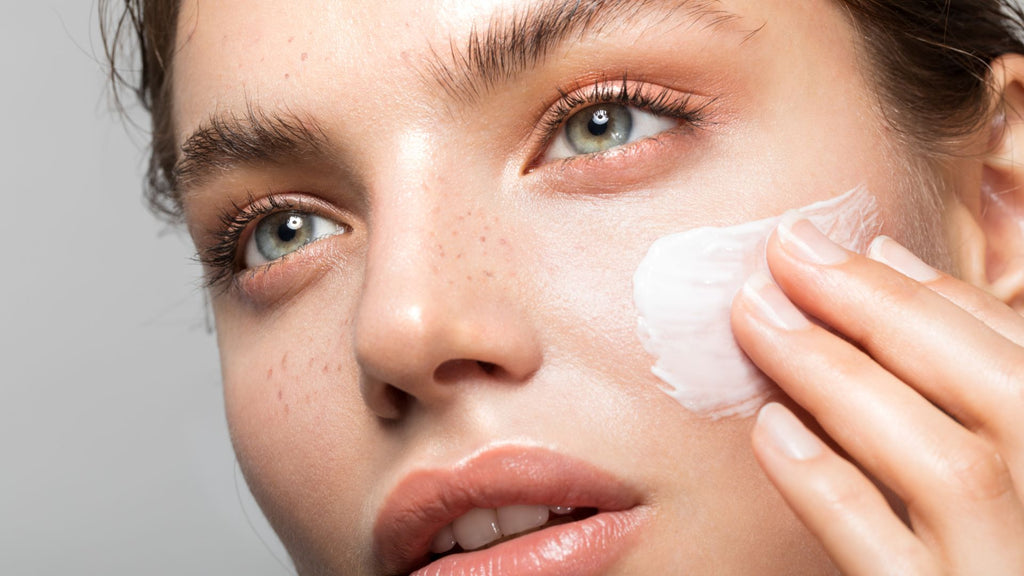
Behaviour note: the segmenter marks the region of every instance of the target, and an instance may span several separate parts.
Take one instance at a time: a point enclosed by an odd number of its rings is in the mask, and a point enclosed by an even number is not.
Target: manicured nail
[[[937,279],[941,276],[936,270],[924,262],[892,238],[885,236],[879,236],[873,240],[868,249],[867,256],[872,259],[887,265],[893,269],[910,278],[922,283],[926,283]]]
[[[779,328],[786,330],[800,330],[810,326],[810,322],[804,315],[785,295],[765,272],[756,272],[747,280],[742,289],[744,297],[751,303],[762,318]]]
[[[780,404],[772,402],[763,406],[759,412],[757,420],[757,426],[761,427],[779,450],[789,457],[796,460],[806,460],[819,456],[823,450],[823,442],[812,433],[785,407]]]
[[[811,263],[823,265],[834,265],[844,262],[849,256],[847,252],[822,233],[808,220],[795,213],[791,212],[783,216],[778,227],[778,235],[784,246],[795,256]]]

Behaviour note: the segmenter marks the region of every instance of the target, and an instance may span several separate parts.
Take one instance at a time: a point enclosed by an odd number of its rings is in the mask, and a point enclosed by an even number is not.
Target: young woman
[[[159,207],[184,219],[203,259],[215,313],[231,434],[246,480],[302,574],[1024,574],[1024,214],[1020,163],[1024,129],[1024,53],[1016,9],[996,0],[481,0],[289,0],[128,0],[117,35],[137,34],[143,66],[137,91],[153,113],[152,191]],[[732,312],[720,324],[774,385],[720,411],[674,396],[638,328],[634,275],[656,239],[705,226],[719,239],[798,208],[746,249],[765,254],[773,281],[761,273],[725,296]],[[822,207],[834,221],[852,193],[870,203],[852,222],[864,241],[840,247],[803,217]],[[669,283],[668,301],[696,302],[695,287]],[[724,358],[708,399],[732,386]],[[703,328],[677,341],[681,350],[705,345]],[[684,366],[677,388],[697,378]]]

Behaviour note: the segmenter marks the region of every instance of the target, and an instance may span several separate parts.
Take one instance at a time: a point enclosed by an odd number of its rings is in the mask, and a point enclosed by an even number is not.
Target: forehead
[[[343,93],[367,103],[367,96],[384,94],[391,103],[433,95],[444,87],[444,75],[458,75],[470,59],[494,59],[497,55],[478,51],[497,32],[516,34],[524,54],[537,45],[531,15],[549,19],[549,28],[575,26],[565,34],[575,41],[586,35],[590,43],[626,47],[642,42],[641,49],[654,48],[660,40],[679,44],[689,38],[706,38],[710,30],[730,37],[718,49],[740,49],[755,31],[762,58],[766,46],[775,61],[806,59],[806,44],[817,44],[816,56],[822,56],[821,50],[834,45],[834,26],[843,18],[831,1],[762,0],[758,1],[658,0],[368,0],[339,2],[335,0],[220,0],[213,2],[184,0],[178,26],[178,48],[174,64],[174,115],[179,135],[216,112],[244,106],[246,99],[310,108],[324,105]],[[568,60],[571,51],[559,45],[545,56]],[[712,50],[704,50],[701,56],[713,56]]]

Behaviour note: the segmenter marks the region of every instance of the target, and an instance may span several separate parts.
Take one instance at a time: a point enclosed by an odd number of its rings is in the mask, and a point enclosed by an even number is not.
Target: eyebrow
[[[592,33],[599,34],[614,26],[622,28],[641,24],[645,18],[662,17],[659,22],[672,21],[716,30],[740,17],[722,8],[718,0],[546,0],[509,15],[495,14],[483,30],[474,25],[462,48],[455,39],[450,39],[447,57],[433,48],[423,76],[439,85],[450,98],[464,105],[471,104],[499,84],[511,81],[519,74],[542,63],[555,49],[569,41],[582,38]],[[759,28],[748,32],[745,41],[758,32]]]
[[[268,111],[247,98],[244,114],[215,115],[193,132],[179,148],[179,158],[172,171],[174,187],[181,191],[201,184],[216,174],[228,171],[240,164],[284,163],[288,161],[306,161],[327,157],[329,142],[325,131],[311,118],[303,118],[289,111]]]

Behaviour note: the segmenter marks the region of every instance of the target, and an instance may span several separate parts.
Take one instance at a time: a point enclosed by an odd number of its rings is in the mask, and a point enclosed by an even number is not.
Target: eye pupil
[[[594,112],[588,126],[589,131],[592,135],[599,136],[603,135],[608,130],[610,119],[607,109],[599,109]]]
[[[292,242],[304,225],[303,217],[296,215],[290,215],[287,221],[278,227],[277,234],[279,239],[284,243]]]

